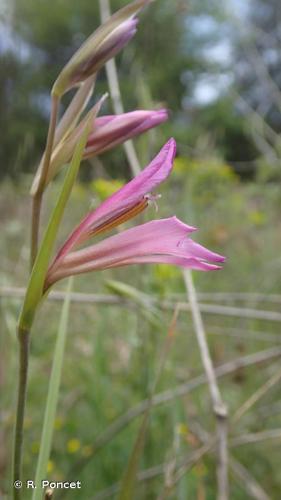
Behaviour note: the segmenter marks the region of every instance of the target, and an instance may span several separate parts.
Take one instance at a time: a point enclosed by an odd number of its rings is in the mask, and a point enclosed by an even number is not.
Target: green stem
[[[30,262],[31,270],[35,261],[38,250],[39,234],[40,215],[41,211],[42,201],[42,192],[39,196],[37,193],[32,197],[32,208],[31,231],[31,239]]]
[[[22,480],[22,455],[23,433],[23,428],[25,408],[27,383],[29,352],[29,331],[18,328],[19,352],[19,370],[18,393],[15,429],[14,445],[13,468],[13,482]],[[20,500],[21,496],[21,489],[14,488],[13,495],[14,500]]]
[[[59,98],[56,96],[52,96],[51,105],[51,112],[47,139],[40,177],[36,191],[33,196],[32,209],[31,245],[31,267],[32,269],[37,253],[38,249],[39,233],[40,217],[43,195],[46,184],[54,142],[57,121],[59,102]]]

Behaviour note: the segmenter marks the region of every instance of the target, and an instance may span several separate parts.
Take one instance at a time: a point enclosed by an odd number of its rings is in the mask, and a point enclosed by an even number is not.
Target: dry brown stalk
[[[202,362],[206,376],[217,426],[216,431],[217,453],[217,481],[218,489],[217,496],[218,500],[227,500],[229,497],[228,472],[228,445],[227,441],[228,431],[228,410],[222,398],[218,384],[216,375],[209,350],[204,326],[191,273],[189,270],[184,270],[183,273],[190,305],[194,328],[195,330],[201,357]]]

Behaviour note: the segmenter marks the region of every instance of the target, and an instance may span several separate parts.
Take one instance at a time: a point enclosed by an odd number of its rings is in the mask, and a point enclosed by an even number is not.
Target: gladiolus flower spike
[[[168,263],[183,267],[205,271],[220,269],[217,263],[224,263],[225,257],[210,251],[192,240],[189,236],[196,228],[186,225],[175,217],[151,221],[116,234],[88,247],[76,251],[77,247],[94,236],[112,229],[143,211],[155,197],[152,193],[158,185],[168,177],[172,169],[176,148],[175,140],[170,139],[148,166],[135,178],[107,199],[96,209],[88,214],[74,230],[58,253],[48,271],[45,286],[45,290],[60,279],[77,274],[134,264],[149,263]]]

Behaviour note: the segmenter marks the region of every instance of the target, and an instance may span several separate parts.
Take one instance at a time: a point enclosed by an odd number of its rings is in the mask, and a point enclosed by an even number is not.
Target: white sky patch
[[[31,58],[31,50],[28,44],[21,39],[13,33],[10,27],[1,23],[0,24],[0,53],[4,53],[9,51],[16,55],[16,56],[20,61],[25,62]]]
[[[192,16],[187,16],[186,25],[187,23],[187,29],[189,30],[191,29],[193,33],[200,37],[208,36],[213,33],[217,31],[218,26],[218,22],[211,16],[206,14],[200,14],[202,15]]]
[[[231,44],[228,40],[224,40],[207,48],[203,49],[203,54],[205,58],[209,61],[211,60],[213,62],[221,64],[226,65],[231,61],[232,53],[232,48]]]
[[[205,71],[201,78],[195,77],[194,82],[192,95],[186,96],[183,100],[182,106],[186,109],[192,106],[206,106],[217,100],[222,95],[226,93],[233,80],[231,68],[233,57],[233,33],[235,36],[235,23],[232,22],[233,17],[242,21],[247,17],[252,0],[228,0],[221,8],[225,15],[218,19],[209,14],[203,14],[188,16],[186,22],[187,31],[186,36],[191,32],[198,37],[200,47],[200,40],[203,42],[199,52],[203,58],[202,63],[206,65]],[[192,86],[193,75],[186,69],[182,75],[181,79],[188,87]],[[211,70],[212,64],[220,66],[217,74],[211,74]]]
[[[10,21],[12,17],[14,9],[14,1],[12,0],[0,0],[0,20],[5,22],[6,23]]]
[[[210,104],[218,99],[221,95],[227,91],[232,82],[232,78],[231,75],[225,74],[220,74],[216,75],[206,75],[200,80],[198,82],[191,97],[187,97],[183,99],[183,107],[186,109],[195,104],[196,105],[205,106]]]

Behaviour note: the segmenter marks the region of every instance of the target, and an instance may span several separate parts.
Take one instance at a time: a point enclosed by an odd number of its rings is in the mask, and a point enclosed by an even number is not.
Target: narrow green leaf
[[[46,405],[39,454],[36,471],[35,480],[36,489],[33,490],[32,500],[42,500],[43,492],[41,488],[41,481],[47,477],[47,469],[48,461],[50,456],[53,432],[59,393],[63,363],[68,322],[71,297],[71,291],[73,282],[73,278],[71,277],[68,282],[66,294],[63,305],[57,336],[49,385]]]
[[[128,465],[122,480],[120,490],[118,496],[118,500],[132,500],[135,498],[134,494],[134,490],[136,478],[138,470],[140,458],[142,453],[145,441],[147,427],[148,425],[149,414],[149,410],[147,410],[144,415],[142,421],[131,455],[129,459]]]
[[[54,209],[44,236],[32,271],[19,321],[20,329],[30,329],[32,324],[36,309],[42,298],[44,283],[50,259],[57,234],[64,212],[68,200],[77,175],[82,158],[83,153],[87,140],[89,134],[93,116],[89,114],[89,118],[85,124],[85,128],[76,146],[73,157],[68,169],[59,198]]]

